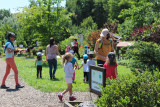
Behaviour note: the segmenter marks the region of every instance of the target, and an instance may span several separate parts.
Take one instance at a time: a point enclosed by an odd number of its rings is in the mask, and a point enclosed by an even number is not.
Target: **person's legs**
[[[75,51],[75,52],[78,56],[78,60],[80,60],[80,56],[77,48]]]
[[[55,74],[57,67],[57,60],[55,58],[53,61],[54,70],[53,71],[53,78],[55,78]]]
[[[70,96],[72,96],[72,83],[70,83],[69,85],[68,83],[68,88]]]
[[[18,71],[17,67],[13,58],[8,58],[10,59],[8,63],[9,63],[10,67],[13,69],[14,73],[15,77],[14,75],[15,79],[16,85],[19,85],[18,78]]]
[[[5,85],[5,82],[10,72],[11,67],[10,66],[7,62],[6,60],[7,65],[6,68],[6,72],[3,78],[2,83],[1,85]]]
[[[67,87],[68,85],[67,89],[62,92],[62,95],[66,94],[67,92],[71,90],[72,86],[72,83],[67,84]],[[72,92],[71,93],[72,95]]]
[[[84,72],[84,77],[87,82],[87,72]]]
[[[37,66],[37,79],[39,76],[39,66]]]
[[[83,71],[84,77],[83,81],[85,82],[85,71],[84,73]]]
[[[50,60],[48,60],[49,67],[50,79],[52,79],[52,61]]]
[[[74,81],[75,79],[75,71],[73,74],[72,80]]]
[[[42,78],[42,66],[40,66],[40,78]]]
[[[87,77],[86,81],[89,82],[89,72],[86,72],[86,79]]]

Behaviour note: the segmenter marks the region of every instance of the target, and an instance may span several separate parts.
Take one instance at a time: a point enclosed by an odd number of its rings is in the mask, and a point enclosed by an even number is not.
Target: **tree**
[[[58,0],[55,2],[54,2],[50,0],[37,0],[36,4],[32,5],[29,5],[32,7],[23,7],[23,12],[18,14],[17,17],[19,18],[18,23],[19,23],[21,27],[19,31],[22,35],[29,46],[30,45],[35,44],[36,41],[42,41],[42,44],[47,45],[50,37],[54,37],[56,41],[57,42],[58,42],[65,39],[65,38],[69,37],[70,33],[70,31],[68,28],[71,22],[70,21],[69,14],[66,14],[66,10],[62,7],[58,7],[60,2],[60,0]],[[57,4],[57,7],[54,6]]]
[[[10,10],[1,9],[0,12],[0,20],[3,20],[4,17],[10,17],[11,15]]]

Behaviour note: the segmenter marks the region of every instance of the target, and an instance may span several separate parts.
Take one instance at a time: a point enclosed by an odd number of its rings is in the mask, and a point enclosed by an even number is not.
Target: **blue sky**
[[[28,3],[29,0],[0,0],[0,9],[10,9],[11,12],[14,13],[17,11],[18,7],[22,7],[27,6],[29,5],[29,1]],[[64,6],[65,6],[65,1],[63,1],[61,5]]]

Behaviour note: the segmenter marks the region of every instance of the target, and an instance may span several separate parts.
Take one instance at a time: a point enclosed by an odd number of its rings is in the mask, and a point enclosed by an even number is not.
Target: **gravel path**
[[[15,90],[15,87],[14,74],[12,70],[6,81],[6,86],[9,86],[10,88],[6,90],[4,89],[0,89],[0,107],[61,107],[63,106],[63,102],[60,102],[57,96],[59,92],[48,93],[42,92],[38,90],[36,90],[30,86],[28,85],[19,77],[19,80],[22,85],[25,85],[25,87],[19,90]],[[77,98],[76,102],[77,101],[91,101],[92,99],[94,100],[96,99],[96,95],[93,94],[92,93],[90,98],[90,92],[73,92],[73,93]],[[6,66],[5,61],[2,60],[2,58],[0,58],[0,84],[1,84],[3,76],[4,76]],[[69,95],[67,93],[64,97],[64,101],[69,101],[68,98]]]

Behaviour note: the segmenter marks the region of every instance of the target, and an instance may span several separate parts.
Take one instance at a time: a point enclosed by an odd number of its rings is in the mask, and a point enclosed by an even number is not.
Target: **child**
[[[79,69],[83,66],[84,79],[83,80],[85,83],[85,79],[86,77],[86,82],[88,82],[88,77],[89,73],[87,71],[87,62],[88,56],[89,55],[85,54],[83,55],[83,59],[81,67],[79,67]]]
[[[84,54],[87,54],[87,45],[85,45],[85,49]]]
[[[73,66],[74,67],[78,67],[79,69],[79,65],[76,58],[75,59],[74,55],[71,62]],[[75,77],[75,73],[74,71],[72,79],[72,80],[74,84]],[[74,53],[74,51],[70,51],[70,54],[71,52],[73,56]],[[75,64],[76,62],[76,66]]]
[[[87,54],[90,54],[90,46],[86,47],[89,48],[87,50]]]
[[[41,80],[42,78],[42,61],[44,62],[46,62],[42,60],[42,53],[40,52],[38,52],[37,55],[37,57],[35,61],[35,67],[37,67],[37,80],[39,77],[39,73],[40,75]]]
[[[66,46],[65,53],[69,52],[71,48],[70,46]]]
[[[94,54],[95,53],[91,52],[88,54],[89,58],[87,61],[87,67],[88,79],[88,83],[89,81],[89,71],[90,73],[89,69],[90,71],[89,66],[91,65],[95,65],[95,61],[93,60],[94,56]]]
[[[63,62],[65,75],[65,80],[67,84],[68,88],[62,92],[62,93],[58,95],[60,101],[62,101],[63,95],[69,91],[70,96],[69,99],[71,101],[76,100],[76,97],[72,96],[72,80],[73,74],[75,71],[76,67],[73,69],[71,61],[72,61],[72,59],[73,55],[71,53],[67,53],[63,56],[63,60],[62,58]]]
[[[106,61],[104,65],[104,66],[106,69],[106,78],[108,78],[113,79],[118,78],[117,69],[118,63],[117,65],[115,54],[114,52],[110,52],[108,55],[107,63]]]

